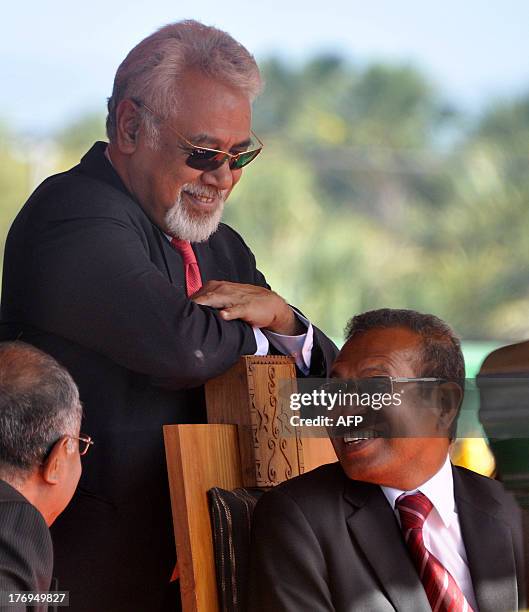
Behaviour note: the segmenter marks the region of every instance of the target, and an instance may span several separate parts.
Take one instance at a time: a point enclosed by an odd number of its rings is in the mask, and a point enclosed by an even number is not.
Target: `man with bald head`
[[[11,227],[6,246],[1,315],[16,335],[43,348],[66,364],[78,384],[85,409],[86,426],[98,441],[98,455],[88,459],[74,502],[54,527],[58,578],[69,591],[72,611],[160,610],[176,564],[162,430],[163,424],[205,422],[203,383],[231,367],[243,355],[276,352],[294,356],[300,372],[324,375],[335,354],[335,345],[268,287],[248,246],[234,230],[220,222],[224,205],[247,165],[258,157],[263,145],[251,129],[252,103],[262,86],[259,71],[251,53],[226,33],[190,20],[166,26],[136,45],[118,68],[108,106],[107,129],[109,143],[97,142],[71,171],[47,179],[30,198]]]
[[[346,342],[333,365],[330,381],[323,386],[326,393],[360,392],[378,400],[381,393],[392,399],[381,408],[355,404],[343,410],[364,418],[358,427],[331,429],[333,446],[340,462],[324,466],[280,485],[259,499],[253,518],[250,609],[255,612],[296,612],[300,610],[348,612],[394,611],[405,612],[469,612],[507,612],[525,607],[525,595],[520,510],[500,483],[452,465],[448,453],[463,395],[465,368],[459,340],[450,328],[437,317],[408,310],[381,309],[355,316],[347,327]]]

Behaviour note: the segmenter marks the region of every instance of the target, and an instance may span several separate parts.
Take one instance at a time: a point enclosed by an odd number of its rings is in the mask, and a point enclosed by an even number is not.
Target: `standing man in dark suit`
[[[459,342],[450,328],[436,317],[406,310],[383,309],[353,317],[347,329],[347,340],[332,368],[333,383],[325,386],[326,392],[387,392],[394,396],[393,404],[379,410],[374,419],[369,407],[362,409],[367,424],[332,437],[339,463],[327,465],[278,486],[259,500],[253,519],[250,609],[254,612],[338,611],[343,612],[402,612],[453,611],[506,612],[525,608],[525,594],[520,509],[499,483],[450,464],[448,450],[462,398],[465,369]]]
[[[163,424],[205,422],[203,383],[230,368],[243,354],[265,354],[271,349],[294,356],[301,372],[324,375],[335,354],[334,344],[269,288],[252,254],[238,233],[220,222],[224,203],[242,174],[242,168],[256,158],[263,145],[251,130],[251,104],[261,87],[258,67],[249,52],[226,33],[192,21],[168,25],[136,45],[119,67],[108,106],[107,130],[110,143],[96,143],[73,170],[46,180],[30,198],[11,227],[6,246],[1,316],[16,334],[48,351],[67,366],[79,386],[88,428],[98,440],[98,453],[87,461],[77,495],[53,531],[56,548],[56,575],[70,592],[71,611],[159,611],[175,564],[175,555],[162,432]]]
[[[80,454],[85,454],[91,441],[79,432],[82,411],[76,386],[70,375],[54,359],[35,348],[21,342],[0,343],[0,594],[24,591],[48,591],[51,583],[53,562],[53,547],[48,527],[64,509],[72,497],[81,473]],[[0,604],[0,609],[9,602],[3,599]],[[9,610],[27,608],[8,606]]]

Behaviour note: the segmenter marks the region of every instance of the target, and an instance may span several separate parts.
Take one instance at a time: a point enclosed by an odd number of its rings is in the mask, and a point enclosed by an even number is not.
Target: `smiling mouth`
[[[365,430],[361,432],[355,432],[354,434],[350,434],[343,436],[343,443],[347,446],[355,446],[370,440],[372,440],[380,437],[380,433],[375,430]]]
[[[184,190],[184,193],[195,200],[204,204],[211,204],[216,201],[217,198],[194,193],[190,192],[191,191]]]

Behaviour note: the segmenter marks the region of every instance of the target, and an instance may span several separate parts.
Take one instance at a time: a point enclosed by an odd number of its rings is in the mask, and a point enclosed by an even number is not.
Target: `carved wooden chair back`
[[[164,433],[183,612],[217,612],[219,608],[216,581],[212,533],[206,492],[214,486],[229,490],[240,487],[269,487],[322,465],[337,460],[328,438],[302,437],[299,430],[288,426],[289,408],[283,401],[290,391],[296,391],[295,367],[292,359],[278,356],[252,357],[243,358],[225,374],[209,382],[206,387],[206,398],[209,425],[164,425]]]

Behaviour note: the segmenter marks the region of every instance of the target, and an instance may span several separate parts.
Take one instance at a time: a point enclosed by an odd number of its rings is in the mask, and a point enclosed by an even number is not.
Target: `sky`
[[[274,54],[297,64],[320,52],[336,52],[361,65],[374,60],[413,64],[425,72],[447,99],[470,112],[477,112],[495,100],[529,93],[529,2],[522,0],[446,0],[442,2],[411,0],[356,0],[296,1],[278,0],[235,2],[200,0],[195,2],[128,0],[96,0],[77,2],[70,0],[27,0],[3,4],[0,30],[0,120],[18,132],[27,134],[50,133],[85,112],[104,111],[106,100],[111,91],[114,73],[127,52],[140,40],[162,25],[185,18],[193,18],[226,30],[246,46],[260,60]]]

